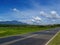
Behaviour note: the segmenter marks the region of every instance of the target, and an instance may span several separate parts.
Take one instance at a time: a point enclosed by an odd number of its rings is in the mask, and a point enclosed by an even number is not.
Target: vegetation
[[[60,45],[60,33],[48,44],[51,45]]]
[[[33,25],[0,25],[0,37],[8,36],[13,35],[23,34],[28,33],[39,31],[48,29],[57,27],[59,27],[54,25],[54,26],[49,25],[45,26]]]

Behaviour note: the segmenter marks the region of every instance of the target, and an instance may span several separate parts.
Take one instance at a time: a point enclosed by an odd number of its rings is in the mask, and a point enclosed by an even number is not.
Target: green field
[[[29,33],[39,31],[48,29],[55,28],[55,26],[43,26],[31,25],[0,25],[0,37],[10,36],[13,35],[17,35]]]
[[[60,45],[60,33],[48,44],[51,45]]]
[[[52,28],[53,27],[47,26],[11,26],[9,27],[0,27],[0,37],[8,36],[15,35],[28,33],[33,32],[44,30]]]

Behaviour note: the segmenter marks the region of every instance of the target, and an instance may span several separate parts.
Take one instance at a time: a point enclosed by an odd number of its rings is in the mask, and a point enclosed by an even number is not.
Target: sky
[[[60,24],[60,0],[0,0],[0,21],[10,21],[15,20],[23,22],[30,24],[40,24],[38,25],[42,24],[44,25],[47,24]]]

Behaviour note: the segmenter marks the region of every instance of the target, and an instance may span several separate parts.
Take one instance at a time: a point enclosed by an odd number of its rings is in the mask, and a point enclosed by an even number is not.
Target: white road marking
[[[58,31],[47,43],[44,45],[48,45],[56,36],[60,33],[60,31]]]

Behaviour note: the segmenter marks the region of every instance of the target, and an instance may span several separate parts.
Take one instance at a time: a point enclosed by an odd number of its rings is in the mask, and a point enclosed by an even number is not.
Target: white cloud
[[[32,18],[37,21],[40,21],[43,20],[39,17],[37,16]]]
[[[11,9],[16,12],[18,12],[20,11],[16,8]]]
[[[14,8],[12,10],[15,11],[14,15],[16,18],[18,18],[22,20],[22,18],[26,18],[26,19],[23,19],[23,20],[26,20],[24,22],[29,23],[29,24],[33,24],[34,22],[40,24],[41,22],[44,23],[44,21],[47,21],[47,19],[51,19],[51,21],[55,21],[55,19],[60,19],[60,17],[59,14],[56,11],[51,11],[47,13],[45,11],[40,11],[40,10],[25,10],[25,11],[21,11],[16,8]],[[40,16],[44,16],[44,18],[43,19],[39,17],[39,14],[40,14]],[[34,16],[32,17],[32,15]],[[27,20],[27,19],[29,19]],[[37,15],[37,16],[36,15]],[[45,20],[44,20],[45,19]],[[54,20],[53,19],[54,19]],[[44,20],[44,21],[43,20]],[[43,21],[43,22],[42,21]]]
[[[32,17],[31,19],[25,20],[26,23],[31,24],[40,24],[40,22],[42,19],[40,17],[36,16]]]
[[[40,23],[42,19],[40,17],[36,16],[34,17],[30,20],[32,23],[33,24],[40,24]]]
[[[23,13],[24,15],[23,11],[16,9],[18,8],[13,8],[12,10],[12,14],[11,15],[15,18],[24,18],[21,16],[24,16]]]
[[[36,20],[32,19],[30,20],[33,22]]]
[[[60,18],[59,14],[55,11],[51,11],[51,17],[54,19],[60,19]]]
[[[55,19],[60,19],[60,18],[59,14],[55,11],[50,11],[50,14],[43,12],[45,11],[40,11],[40,15],[46,17],[44,18]]]
[[[40,15],[44,15],[45,16],[46,15],[44,11],[40,11]]]
[[[57,14],[57,12],[55,11],[51,11],[51,14]]]
[[[48,18],[51,16],[43,11],[40,11],[40,15],[45,17]]]

